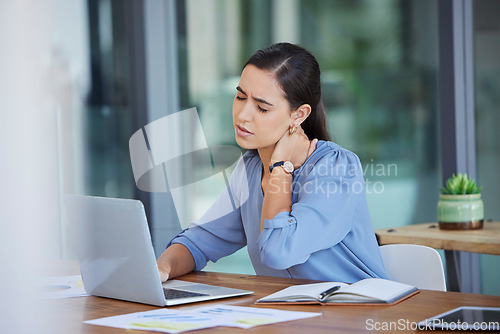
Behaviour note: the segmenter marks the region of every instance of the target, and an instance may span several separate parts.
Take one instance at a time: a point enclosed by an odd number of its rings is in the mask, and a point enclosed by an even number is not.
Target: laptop
[[[247,295],[254,292],[177,280],[169,280],[162,284],[160,278],[144,208],[141,202],[137,200],[109,198],[77,195],[65,195],[64,199],[69,228],[72,233],[77,244],[82,278],[86,292],[91,295],[135,302],[159,306],[169,306],[215,299]]]

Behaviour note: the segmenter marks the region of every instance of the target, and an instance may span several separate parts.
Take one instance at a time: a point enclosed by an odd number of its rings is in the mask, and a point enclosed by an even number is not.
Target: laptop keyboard
[[[168,288],[163,288],[165,297],[167,300],[172,299],[187,298],[191,297],[204,296],[208,296],[208,294],[199,293],[186,291]]]

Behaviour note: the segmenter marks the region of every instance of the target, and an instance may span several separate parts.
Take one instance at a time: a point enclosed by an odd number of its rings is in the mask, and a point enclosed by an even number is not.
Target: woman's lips
[[[242,137],[247,137],[252,135],[254,134],[243,127],[236,125],[236,131],[237,135],[241,136]]]

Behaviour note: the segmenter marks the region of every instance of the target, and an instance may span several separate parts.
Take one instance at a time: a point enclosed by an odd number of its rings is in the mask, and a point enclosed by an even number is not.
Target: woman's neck
[[[270,174],[269,169],[270,164],[275,145],[269,147],[263,148],[257,150],[263,166],[264,172],[264,174]]]

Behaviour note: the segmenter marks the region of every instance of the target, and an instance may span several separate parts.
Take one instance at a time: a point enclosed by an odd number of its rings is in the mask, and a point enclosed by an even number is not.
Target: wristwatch
[[[273,169],[276,167],[282,167],[285,172],[289,174],[293,174],[294,168],[293,164],[289,161],[280,161],[273,164],[273,165],[269,167],[270,172],[272,173]]]

